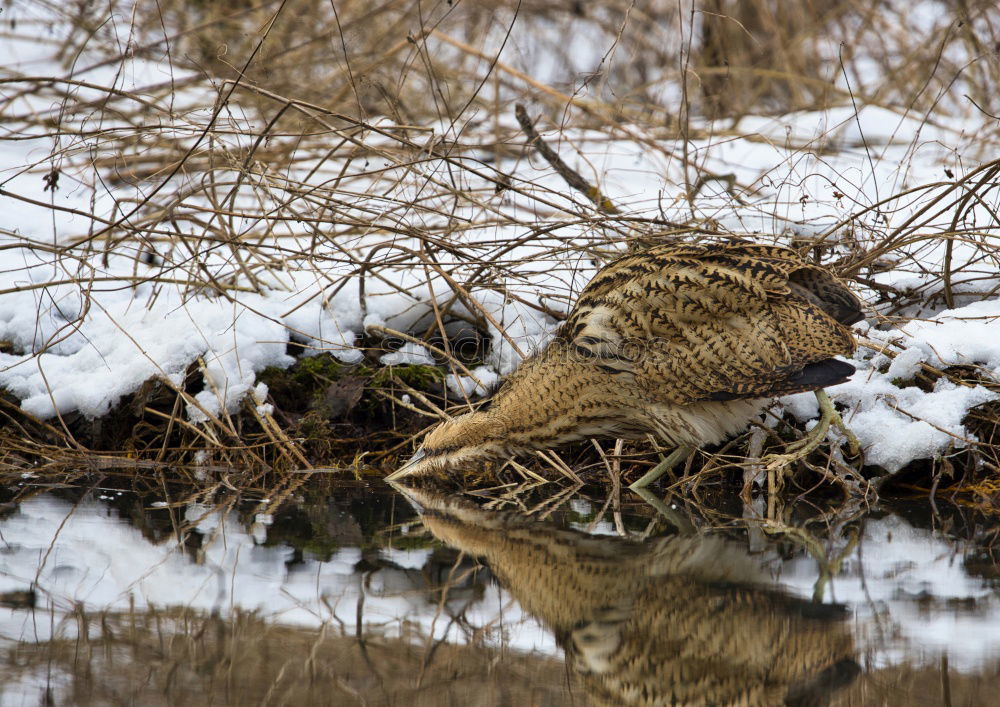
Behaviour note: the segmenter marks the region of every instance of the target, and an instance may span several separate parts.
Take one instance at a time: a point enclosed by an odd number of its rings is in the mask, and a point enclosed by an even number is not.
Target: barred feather
[[[421,473],[593,437],[638,438],[652,432],[671,445],[697,445],[719,442],[744,429],[773,396],[815,389],[845,381],[854,368],[832,357],[851,354],[856,346],[849,325],[862,318],[860,301],[825,268],[806,262],[792,249],[741,241],[712,244],[663,245],[620,258],[603,268],[581,293],[572,311],[547,349],[527,360],[507,379],[486,411],[467,414],[442,424],[426,437],[422,455],[398,473]]]

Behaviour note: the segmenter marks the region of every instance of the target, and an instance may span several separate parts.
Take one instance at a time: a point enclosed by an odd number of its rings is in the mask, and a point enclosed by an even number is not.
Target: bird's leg
[[[785,454],[769,455],[762,460],[768,470],[782,468],[793,462],[806,456],[818,447],[825,439],[831,423],[837,426],[846,435],[852,455],[857,455],[860,451],[860,445],[859,441],[852,431],[847,427],[825,390],[820,389],[815,391],[821,415],[819,420],[813,429],[804,435],[802,439],[787,445]]]
[[[815,392],[821,411],[828,410],[834,424],[847,439],[851,455],[858,456],[861,452],[861,444],[857,437],[844,421],[842,417],[825,391],[821,389]]]
[[[637,491],[644,488],[656,480],[675,466],[684,461],[695,451],[693,446],[684,445],[678,447],[673,451],[664,459],[638,480],[630,485],[630,489]]]

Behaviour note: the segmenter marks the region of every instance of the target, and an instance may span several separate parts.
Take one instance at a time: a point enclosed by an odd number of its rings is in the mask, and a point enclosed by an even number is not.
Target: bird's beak
[[[422,447],[414,453],[414,454],[404,465],[386,477],[386,481],[391,481],[399,479],[412,473],[426,455]]]

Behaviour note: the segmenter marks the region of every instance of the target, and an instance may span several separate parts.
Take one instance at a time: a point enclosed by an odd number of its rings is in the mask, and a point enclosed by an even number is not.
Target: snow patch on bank
[[[975,302],[964,307],[941,312],[934,321],[914,320],[898,329],[864,331],[864,336],[895,352],[892,358],[882,352],[862,346],[852,363],[859,368],[849,382],[828,388],[831,399],[845,407],[844,420],[857,436],[865,452],[865,462],[894,472],[916,459],[932,458],[953,449],[962,449],[977,440],[961,423],[971,408],[1000,398],[999,394],[980,385],[964,386],[941,378],[928,393],[911,380],[924,362],[940,370],[956,365],[975,366],[986,379],[1000,380],[1000,338],[997,321],[1000,317],[1000,300]],[[785,409],[802,422],[815,418],[819,412],[813,393],[801,393],[781,399]]]

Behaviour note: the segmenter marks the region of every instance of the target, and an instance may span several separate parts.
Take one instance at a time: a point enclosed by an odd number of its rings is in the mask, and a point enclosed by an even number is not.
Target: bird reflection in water
[[[551,630],[593,703],[607,705],[825,705],[834,691],[851,683],[859,673],[852,637],[843,606],[817,603],[791,596],[772,584],[744,550],[724,539],[693,535],[663,537],[641,542],[562,529],[517,513],[486,510],[469,501],[419,488],[400,488],[419,509],[425,526],[445,544],[482,559],[521,606]]]

